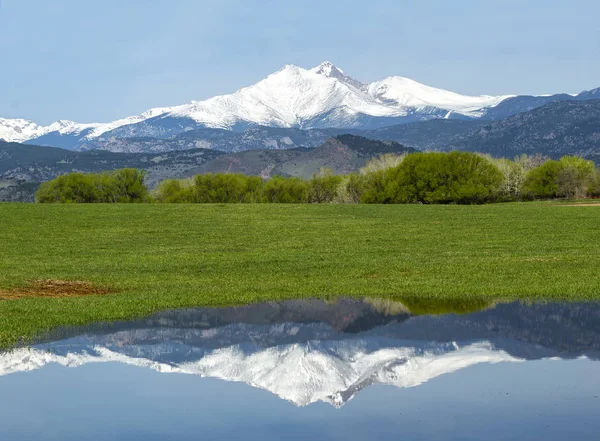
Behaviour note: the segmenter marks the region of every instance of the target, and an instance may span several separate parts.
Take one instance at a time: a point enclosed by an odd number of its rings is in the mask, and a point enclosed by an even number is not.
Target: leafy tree
[[[50,181],[42,183],[36,194],[36,199],[42,203],[52,203],[56,202],[65,203],[87,203],[96,202],[97,196],[97,190],[94,184],[93,179],[86,175],[81,173],[73,173],[60,176]]]
[[[593,162],[582,158],[565,156],[558,161],[552,160],[546,162],[540,166],[531,170],[527,175],[524,184],[524,193],[530,198],[552,198],[563,197],[568,198],[585,197],[594,184],[596,172]]]
[[[148,190],[144,182],[146,172],[132,168],[127,168],[112,172],[112,186],[114,193],[112,202],[140,202],[147,201],[149,196]]]
[[[503,180],[502,174],[497,167],[481,156],[473,153],[455,151],[448,153],[420,153],[408,155],[400,165],[387,171],[385,175],[385,189],[382,198],[384,203],[458,203],[462,204],[483,203],[492,200],[497,194]]]
[[[338,188],[337,195],[335,202],[344,203],[351,203],[355,204],[360,203],[365,186],[365,175],[357,173],[351,173],[342,177],[342,182]]]
[[[316,174],[312,178],[309,182],[309,202],[314,203],[332,203],[338,194],[338,189],[342,181],[342,177],[334,174],[332,169],[327,168],[323,168]]]
[[[579,157],[569,156],[565,156],[560,159],[561,169],[557,174],[558,195],[567,198],[582,198],[587,196],[589,188],[592,186],[596,172],[594,162]]]
[[[305,180],[294,177],[288,178],[279,176],[275,176],[264,184],[262,191],[261,202],[272,203],[304,203],[308,202],[310,188],[309,183]]]
[[[554,160],[550,160],[538,167],[531,170],[526,177],[523,188],[524,193],[530,198],[556,198],[559,190],[557,181],[558,175],[561,169],[561,165],[559,161]]]
[[[148,201],[148,191],[144,183],[145,172],[134,169],[124,169],[111,172],[106,172],[98,174],[92,174],[72,173],[60,176],[50,181],[43,183],[36,194],[36,199],[42,203],[51,203],[55,202],[66,203],[91,203],[140,202]]]
[[[194,183],[189,180],[168,179],[160,183],[154,194],[155,199],[159,202],[168,203],[186,203],[193,202],[194,197],[192,184]]]
[[[387,170],[378,170],[373,172],[369,172],[363,175],[362,184],[362,191],[360,199],[360,203],[386,203],[390,202],[386,196]]]
[[[194,192],[193,201],[199,203],[243,203],[258,202],[260,195],[260,191],[263,182],[260,177],[252,176],[248,176],[241,174],[206,174],[204,175],[197,175],[194,179]]]
[[[600,169],[596,169],[595,173],[589,188],[588,191],[588,196],[591,197],[596,198],[600,198]]]

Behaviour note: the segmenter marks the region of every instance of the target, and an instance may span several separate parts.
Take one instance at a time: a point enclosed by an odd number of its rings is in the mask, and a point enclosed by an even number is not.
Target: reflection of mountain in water
[[[0,356],[0,375],[36,369],[53,362],[72,367],[94,362],[115,361],[152,368],[161,372],[178,372],[244,382],[267,390],[298,405],[306,405],[319,400],[338,406],[344,404],[363,388],[375,383],[407,387],[416,386],[438,376],[480,363],[529,360],[549,357],[570,358],[582,356],[596,358],[600,352],[600,304],[507,304],[469,315],[413,316],[399,305],[387,305],[370,301],[344,299],[335,304],[312,300],[262,304],[235,308],[168,311],[143,320],[98,328],[68,339],[6,354]]]

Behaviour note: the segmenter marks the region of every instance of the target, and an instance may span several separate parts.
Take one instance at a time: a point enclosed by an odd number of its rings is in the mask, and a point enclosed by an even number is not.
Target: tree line
[[[276,176],[268,180],[256,176],[228,173],[204,174],[188,179],[169,179],[162,182],[151,193],[144,183],[145,171],[129,169],[93,174],[71,173],[42,184],[36,195],[38,202],[114,203],[119,202],[199,203],[374,203],[387,204],[410,203],[433,204],[475,204],[542,199],[600,197],[600,172],[593,162],[579,157],[566,156],[557,161],[538,155],[531,156],[523,155],[512,160],[467,152],[454,151],[449,153],[434,152],[397,155],[387,154],[373,159],[358,172],[338,176],[329,169],[322,169],[310,179]]]

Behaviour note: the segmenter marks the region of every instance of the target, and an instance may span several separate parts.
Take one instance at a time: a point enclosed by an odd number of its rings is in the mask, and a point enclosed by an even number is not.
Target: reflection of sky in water
[[[52,366],[32,374],[22,373],[0,379],[0,439],[7,441],[32,439],[71,440],[238,439],[325,439],[338,440],[375,439],[462,439],[471,440],[540,439],[551,440],[574,439],[594,439],[600,429],[600,368],[599,363],[585,360],[567,361],[544,360],[518,364],[478,365],[434,380],[416,388],[404,389],[382,386],[368,388],[340,410],[323,403],[299,408],[265,391],[242,384],[182,375],[161,374],[150,370],[117,364],[91,365],[76,369]]]
[[[47,439],[65,440],[240,439],[434,439],[594,439],[600,429],[600,362],[596,361],[600,342],[600,305],[506,305],[466,316],[412,317],[404,311],[384,314],[361,301],[341,301],[337,306],[314,302],[288,303],[227,310],[198,310],[165,313],[150,319],[117,325],[78,336],[78,331],[66,336],[72,338],[0,356],[0,440]]]

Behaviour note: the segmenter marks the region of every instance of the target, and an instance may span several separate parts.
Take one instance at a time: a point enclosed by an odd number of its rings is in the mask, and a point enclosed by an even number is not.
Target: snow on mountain
[[[490,96],[470,97],[423,85],[407,78],[393,77],[370,84],[364,84],[350,77],[330,62],[325,62],[315,68],[308,70],[292,65],[288,65],[256,84],[242,89],[233,94],[215,97],[208,100],[177,107],[159,117],[160,121],[169,118],[188,118],[203,127],[231,129],[244,124],[256,124],[265,126],[311,128],[371,128],[364,120],[383,119],[382,125],[445,116],[450,112],[457,113],[466,117],[480,117],[484,108],[494,106],[510,96],[494,97]]]
[[[63,136],[77,137],[81,141],[94,139],[108,132],[123,126],[137,123],[155,117],[171,110],[173,107],[163,107],[151,109],[139,115],[132,116],[107,123],[79,123],[67,120],[60,120],[47,126],[40,126],[30,121],[22,119],[8,119],[0,118],[0,140],[4,140],[8,142],[23,142],[35,139],[42,139],[48,136],[58,137]]]
[[[251,123],[266,126],[307,128],[316,126],[325,127],[352,126],[354,117],[360,114],[378,117],[398,117],[408,115],[405,109],[391,107],[379,102],[353,85],[351,79],[344,81],[347,77],[334,74],[342,72],[328,63],[309,71],[293,65],[288,65],[256,84],[242,89],[231,95],[219,96],[200,102],[196,102],[176,108],[161,117],[187,117],[207,127],[231,129],[241,123]],[[324,119],[316,124],[317,119]]]
[[[34,123],[34,122],[22,119],[10,119],[0,118],[0,140],[4,140],[10,142],[23,142],[41,136],[43,133],[44,128]]]
[[[85,139],[94,139],[110,131],[123,126],[137,123],[163,114],[172,110],[175,107],[161,107],[148,110],[139,115],[131,116],[108,123],[102,124],[88,124],[86,128],[92,128],[91,132],[86,135]]]
[[[320,401],[339,407],[346,403],[364,388],[372,384],[384,384],[402,388],[415,387],[439,376],[482,363],[516,362],[522,360],[496,348],[489,342],[429,342],[401,340],[384,334],[370,333],[357,336],[337,334],[331,327],[321,324],[287,323],[274,325],[250,325],[238,324],[209,329],[136,329],[80,339],[74,339],[29,349],[20,349],[0,355],[0,376],[40,369],[53,362],[73,369],[91,363],[116,362],[148,368],[161,372],[190,374],[244,383],[270,392],[299,406],[304,406]]]
[[[216,128],[233,130],[255,125],[285,128],[373,128],[389,125],[457,115],[474,118],[482,116],[485,110],[502,102],[507,96],[493,97],[489,96],[471,97],[430,87],[402,77],[392,77],[370,84],[365,84],[347,75],[339,68],[328,61],[312,69],[306,69],[292,65],[287,65],[256,84],[243,88],[232,94],[172,107],[155,108],[141,114],[106,123],[81,124],[69,121],[60,121],[44,128],[25,120],[0,120],[0,138],[18,142],[38,140],[41,144],[61,146],[78,147],[84,142],[102,137],[119,138],[147,136],[159,138],[165,138],[198,128]]]
[[[380,101],[395,107],[408,107],[422,109],[433,107],[472,117],[480,117],[486,108],[494,107],[513,95],[501,96],[466,96],[444,90],[426,86],[408,78],[394,76],[368,85],[368,91],[369,95]]]

